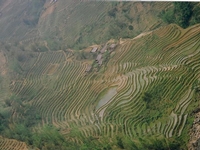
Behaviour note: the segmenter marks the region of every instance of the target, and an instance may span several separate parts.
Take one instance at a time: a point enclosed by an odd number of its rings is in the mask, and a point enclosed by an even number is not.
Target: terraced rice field
[[[146,135],[156,135],[161,134],[167,137],[180,136],[184,128],[188,115],[188,109],[193,100],[194,91],[193,86],[196,81],[199,81],[200,65],[200,24],[187,29],[183,29],[173,24],[163,27],[143,35],[137,38],[127,40],[116,47],[114,56],[110,59],[105,69],[98,72],[84,73],[87,68],[86,63],[75,60],[71,61],[71,55],[63,51],[49,52],[45,52],[38,54],[35,62],[29,69],[26,74],[18,75],[18,79],[11,85],[10,89],[16,95],[20,97],[31,97],[27,102],[36,108],[41,116],[42,120],[38,127],[48,124],[52,124],[60,128],[60,131],[70,140],[80,143],[82,138],[91,136],[96,137],[104,136],[113,137],[120,134],[134,138],[142,137]],[[160,100],[154,103],[155,107],[165,105],[162,113],[156,109],[150,109],[149,113],[159,114],[154,118],[146,118],[147,103],[143,99],[144,93],[158,89],[158,85],[162,86],[160,93],[162,95]],[[77,128],[80,132],[81,136],[75,138],[68,136],[73,129]],[[17,117],[16,113],[13,118]]]
[[[27,145],[23,142],[18,141],[13,139],[7,139],[0,136],[0,150],[28,150],[28,149]]]

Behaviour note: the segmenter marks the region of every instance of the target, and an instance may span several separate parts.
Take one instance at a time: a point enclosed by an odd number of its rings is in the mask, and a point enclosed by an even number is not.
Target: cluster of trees
[[[184,28],[186,28],[191,25],[193,25],[197,23],[200,23],[200,7],[196,4],[198,3],[186,2],[174,2],[173,5],[174,5],[173,9],[170,9],[166,11],[161,12],[160,16],[163,20],[164,22],[169,23],[175,23]]]
[[[29,145],[34,148],[38,148],[44,150],[52,150],[56,149],[63,150],[73,149],[86,150],[90,149],[97,150],[110,150],[114,148],[131,150],[133,149],[137,150],[142,149],[166,150],[171,149],[175,150],[180,148],[180,140],[182,144],[182,142],[180,139],[176,140],[171,140],[167,141],[162,139],[154,139],[146,141],[145,139],[140,139],[139,142],[134,142],[131,138],[123,136],[118,136],[112,139],[113,143],[110,143],[109,137],[104,137],[102,136],[97,138],[92,136],[88,137],[83,137],[81,133],[78,128],[72,128],[70,132],[67,136],[67,138],[63,136],[60,132],[60,130],[56,128],[51,125],[47,125],[37,131],[32,132],[34,131],[31,129],[41,121],[41,117],[37,111],[37,109],[32,106],[27,106],[23,105],[21,98],[12,95],[12,108],[15,102],[15,106],[17,110],[18,106],[20,108],[20,112],[22,116],[14,125],[10,120],[8,115],[7,119],[4,115],[0,114],[0,135],[11,139],[15,139],[26,142]],[[146,93],[144,96],[144,100],[148,103],[154,100],[151,94]],[[84,143],[78,144],[66,139],[70,139],[72,138],[77,138],[79,139]],[[98,142],[99,138],[103,139],[104,141],[103,143]],[[10,103],[7,104],[10,105]]]
[[[184,148],[185,144],[182,140],[181,138],[177,138],[177,137],[169,139],[167,139],[163,137],[153,138],[149,138],[148,136],[148,139],[143,138],[139,138],[139,140],[137,141],[130,140],[132,139],[128,137],[123,137],[117,136],[116,139],[116,141],[113,147],[117,147],[121,149],[132,150],[179,150]]]
[[[138,150],[140,149],[155,150],[177,150],[184,149],[185,144],[182,140],[181,138],[177,138],[177,137],[173,139],[171,138],[172,139],[160,138],[161,139],[157,138],[152,138],[149,140],[145,140],[140,138],[140,141],[141,145],[138,149]]]
[[[71,144],[66,141],[65,139],[54,127],[50,126],[46,126],[37,132],[32,132],[30,128],[29,128],[23,124],[17,124],[11,127],[4,128],[4,132],[0,134],[3,135],[5,137],[13,139],[17,139],[17,140],[26,142],[26,143],[32,147],[41,149],[46,150],[50,150],[61,149],[59,150],[65,149],[71,145]]]
[[[162,99],[162,95],[165,90],[166,86],[165,85],[165,81],[163,81],[163,82],[152,87],[152,88],[145,92],[144,93],[142,97],[143,101],[147,103],[147,108],[154,109],[158,109],[157,106],[157,105]]]
[[[76,137],[76,138],[81,138],[82,144],[78,144],[71,141],[67,140],[68,139],[61,134],[60,135],[59,129],[56,128],[51,125],[47,125],[35,132],[34,132],[27,126],[22,123],[18,124],[17,124],[10,126],[5,127],[2,131],[0,126],[0,134],[8,138],[15,139],[26,142],[30,147],[34,148],[38,148],[44,150],[53,150],[57,149],[62,150],[69,150],[73,149],[82,150],[86,150],[90,149],[95,150],[109,150],[116,149],[139,150],[143,149],[162,150],[170,150],[168,149],[178,150],[184,147],[184,142],[179,138],[170,139],[160,138],[152,138],[144,139],[138,138],[140,139],[136,142],[131,139],[132,138],[122,136],[118,136],[112,139],[113,142],[110,142],[109,137],[101,137],[104,141],[103,143],[98,142],[98,138],[95,138],[91,136],[89,137],[82,137],[82,139],[80,135],[80,132],[78,132],[78,129],[74,129],[73,134],[75,131],[75,135],[71,135],[71,133],[67,136],[70,138]],[[6,124],[6,120],[0,114],[0,125],[4,124]]]
[[[83,137],[81,133],[78,128],[72,128],[69,134],[64,136],[60,132],[60,130],[51,125],[46,125],[38,130],[33,132],[32,128],[37,124],[37,121],[41,119],[38,115],[32,115],[37,113],[33,108],[29,108],[24,115],[24,119],[21,119],[13,125],[9,120],[9,118],[5,118],[4,116],[0,114],[0,135],[11,139],[15,139],[26,142],[30,147],[34,148],[38,148],[44,150],[53,150],[57,149],[62,150],[72,150],[70,149],[85,150],[91,149],[94,150],[110,150],[114,148],[132,150],[132,149],[137,150],[143,149],[166,150],[171,149],[176,150],[180,149],[180,140],[182,144],[183,143],[179,138],[178,140],[170,139],[168,141],[161,139],[151,139],[147,141],[145,139],[141,139],[137,142],[135,142],[129,137],[122,136],[118,136],[112,139],[112,142],[110,142],[109,137],[105,137],[101,136],[97,138],[92,136],[88,137]],[[77,138],[79,139],[84,143],[78,144],[66,139],[70,139],[72,138]],[[103,139],[103,143],[98,142],[99,138]]]
[[[184,28],[185,28],[189,26],[189,22],[192,16],[193,12],[193,4],[190,2],[182,2],[184,3],[180,2],[182,3],[178,2],[174,2],[174,11],[177,24],[178,24]]]
[[[111,17],[115,17],[117,12],[117,8],[115,6],[114,8],[109,11],[108,10],[108,15]]]
[[[160,118],[164,115],[165,115],[165,111],[167,111],[167,105],[169,105],[171,104],[163,98],[163,94],[166,90],[167,89],[166,84],[166,80],[163,80],[162,82],[158,84],[153,86],[143,93],[142,97],[142,101],[145,102],[146,108],[144,112],[143,111],[143,116],[146,122],[149,123]],[[168,102],[169,104],[167,104]]]

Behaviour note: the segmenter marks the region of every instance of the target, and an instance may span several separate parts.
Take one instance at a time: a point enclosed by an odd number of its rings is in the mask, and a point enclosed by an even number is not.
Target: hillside
[[[103,54],[103,62],[102,66],[97,66],[95,60],[94,61],[78,60],[72,52],[57,51],[53,52],[38,52],[32,53],[30,58],[18,63],[20,70],[12,72],[9,88],[11,96],[4,107],[5,110],[12,110],[11,117],[12,123],[24,122],[26,126],[31,127],[34,132],[46,124],[53,125],[58,128],[60,133],[69,141],[81,144],[84,139],[92,138],[93,143],[104,143],[106,138],[110,140],[109,144],[115,143],[116,137],[126,137],[132,139],[136,142],[141,138],[152,137],[162,135],[167,138],[176,137],[180,137],[185,143],[184,148],[188,139],[187,132],[193,120],[190,114],[197,107],[199,102],[197,98],[198,94],[199,78],[199,62],[200,26],[196,25],[186,29],[182,29],[176,25],[172,24],[150,32],[144,33],[133,39],[122,39],[118,41],[117,46],[112,52]],[[87,74],[86,70],[88,65],[92,65],[93,67]],[[23,55],[31,55],[24,52]],[[86,49],[84,53],[89,53]],[[122,142],[126,143],[123,138]]]
[[[49,0],[31,0],[27,1],[15,0],[1,0],[0,11],[0,38],[2,41],[25,42],[33,42],[34,40],[47,41],[50,48],[52,50],[71,48],[76,49],[81,49],[89,46],[93,44],[100,44],[112,38],[121,38],[133,37],[145,31],[151,30],[161,25],[166,24],[157,16],[162,10],[170,6],[172,3],[146,3],[138,2],[134,3],[130,2],[113,2],[93,1],[65,0],[59,0],[56,2],[52,2]]]
[[[117,2],[98,2],[63,0],[54,1],[34,0],[25,1],[19,0],[0,0],[0,53],[0,150],[8,149],[13,150],[29,149],[54,150],[71,150],[76,149],[84,150],[91,149],[116,150],[125,149],[129,150],[154,149],[193,149],[198,146],[199,134],[199,116],[200,80],[199,76],[200,66],[200,24],[194,22],[198,20],[198,15],[191,16],[189,26],[185,29],[174,23],[169,24],[160,18],[166,17],[172,9],[176,9],[171,3]],[[199,3],[192,8],[196,9]]]

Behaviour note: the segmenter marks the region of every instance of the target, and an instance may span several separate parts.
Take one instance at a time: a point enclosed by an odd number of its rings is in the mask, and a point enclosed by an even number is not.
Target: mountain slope
[[[163,10],[171,5],[171,3],[162,3],[122,2],[84,1],[74,0],[59,0],[56,2],[52,2],[49,0],[32,0],[28,1],[14,0],[7,0],[9,1],[2,0],[0,7],[0,38],[2,41],[27,42],[32,42],[35,40],[46,40],[51,50],[71,48],[76,49],[81,49],[93,44],[100,44],[112,38],[116,39],[122,37],[134,37],[142,32],[147,31],[162,25],[165,24],[157,15]]]
[[[192,136],[198,134],[197,121],[192,124],[195,112],[198,117],[200,90],[199,84],[200,30],[198,11],[199,3],[177,3],[143,2],[105,2],[101,1],[95,2],[72,0],[31,0],[27,1],[17,0],[0,0],[0,124],[0,149],[42,149],[46,150],[65,149],[173,149],[186,149],[190,134],[190,145],[194,146],[198,142],[198,138],[194,140]],[[197,24],[185,29],[175,24],[166,25],[160,18],[177,23],[183,23],[188,25]],[[185,12],[187,20],[177,15],[188,6],[193,6]],[[92,48],[96,52],[91,52]]]
[[[140,138],[152,137],[162,135],[167,138],[180,136],[186,143],[188,139],[187,134],[192,118],[188,117],[192,111],[198,104],[198,100],[194,100],[197,93],[196,89],[199,85],[199,68],[200,28],[199,24],[186,29],[185,30],[174,24],[172,24],[153,31],[144,33],[132,39],[120,39],[115,50],[109,53],[109,51],[103,54],[103,65],[99,67],[94,60],[77,60],[74,52],[70,51],[65,52],[61,50],[54,52],[35,52],[31,62],[29,58],[22,62],[18,62],[21,68],[20,72],[15,72],[16,75],[11,78],[10,90],[13,96],[9,99],[13,101],[9,107],[12,111],[12,121],[17,122],[20,120],[27,122],[26,125],[31,126],[33,130],[37,130],[46,124],[51,124],[59,128],[59,132],[64,135],[67,140],[73,142],[80,144],[86,138],[92,138],[95,143],[104,143],[105,138],[109,138],[113,143],[117,136],[130,138],[137,141]],[[93,65],[91,72],[85,73],[88,65]],[[89,54],[86,49],[84,53]],[[26,116],[25,120],[21,116]],[[30,112],[35,112],[34,115]]]

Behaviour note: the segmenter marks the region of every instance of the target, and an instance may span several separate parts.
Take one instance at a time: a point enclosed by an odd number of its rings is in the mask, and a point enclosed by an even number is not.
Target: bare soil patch
[[[54,12],[55,8],[55,4],[53,5],[52,5],[46,8],[46,9],[41,16],[41,18],[45,18],[48,14],[49,15]]]

